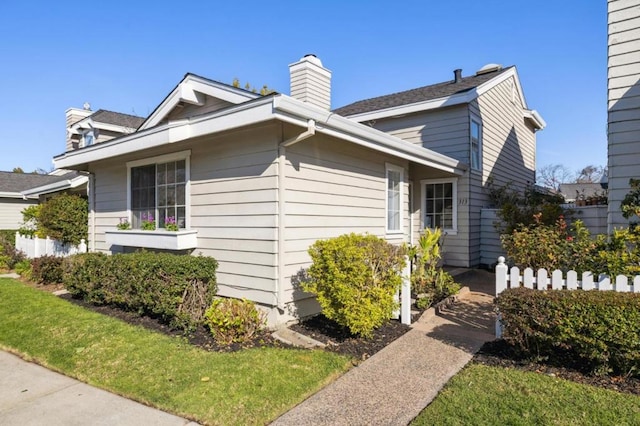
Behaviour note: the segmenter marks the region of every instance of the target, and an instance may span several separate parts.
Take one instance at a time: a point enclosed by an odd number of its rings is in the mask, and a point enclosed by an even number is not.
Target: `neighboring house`
[[[76,149],[107,141],[117,137],[135,132],[144,120],[144,118],[131,115],[101,109],[95,112],[91,110],[89,104],[85,103],[83,109],[73,108],[69,108],[66,112],[66,124],[67,132],[66,151],[70,151]]]
[[[608,0],[608,178],[609,194],[608,227],[610,232],[615,228],[626,227],[630,223],[621,215],[621,202],[630,190],[629,179],[640,178],[640,0]]]
[[[559,193],[564,199],[566,203],[573,203],[598,197],[605,196],[607,192],[606,185],[601,183],[564,183],[559,185]],[[604,201],[606,202],[606,196]]]
[[[70,151],[84,147],[108,141],[117,137],[133,133],[143,122],[145,118],[101,109],[95,112],[91,110],[89,104],[85,103],[84,109],[70,108],[66,110],[66,150]],[[52,183],[48,183],[22,191],[22,195],[28,198],[35,198],[44,201],[60,193],[67,193],[87,196],[88,175],[63,169],[57,169],[49,174],[62,177]]]
[[[375,234],[397,244],[413,241],[422,226],[443,226],[449,232],[445,244],[450,265],[471,266],[479,263],[479,210],[488,202],[484,187],[491,176],[498,184],[512,181],[522,187],[535,181],[535,131],[545,126],[539,115],[526,107],[515,68],[490,67],[475,75],[437,85],[438,90],[423,90],[427,96],[392,98],[392,104],[374,102],[365,112],[356,105],[330,111],[330,73],[314,55],[308,55],[290,66],[291,96],[276,93],[263,96],[188,73],[134,133],[65,153],[53,159],[56,167],[89,172],[89,242],[91,251],[126,252],[142,247],[214,256],[220,263],[217,275],[220,295],[254,300],[270,311],[269,322],[275,324],[319,311],[314,298],[301,290],[297,282],[311,262],[306,249],[315,241],[351,232]],[[166,217],[174,217],[181,230],[173,233],[162,229]],[[159,230],[141,231],[141,224],[152,216]],[[122,232],[115,227],[124,217],[135,229]]]
[[[7,230],[17,230],[23,222],[22,210],[32,205],[37,205],[39,200],[37,195],[24,195],[23,192],[37,186],[51,185],[56,183],[65,178],[60,176],[56,176],[27,173],[0,172],[0,229]]]

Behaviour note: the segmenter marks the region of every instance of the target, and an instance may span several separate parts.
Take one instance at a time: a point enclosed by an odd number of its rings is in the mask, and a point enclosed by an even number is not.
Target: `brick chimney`
[[[323,67],[319,58],[312,54],[308,54],[295,63],[289,65],[290,73],[290,95],[294,98],[317,106],[326,110],[329,110],[331,106],[331,71]]]

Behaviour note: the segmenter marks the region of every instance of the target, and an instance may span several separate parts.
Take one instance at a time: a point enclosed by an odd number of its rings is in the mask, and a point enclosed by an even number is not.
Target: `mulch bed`
[[[609,376],[595,376],[574,358],[558,351],[552,359],[536,362],[522,357],[516,349],[503,340],[496,340],[485,344],[473,358],[473,362],[480,364],[505,368],[512,368],[524,371],[534,372],[564,379],[583,384],[590,385],[630,394],[640,395],[640,379],[631,377]]]
[[[264,332],[257,335],[249,341],[241,344],[237,343],[229,345],[218,345],[205,327],[201,326],[192,332],[186,333],[181,330],[173,329],[156,318],[145,316],[141,316],[134,312],[125,311],[116,307],[104,305],[94,305],[81,299],[75,298],[69,294],[59,296],[73,303],[102,314],[117,318],[130,324],[142,327],[171,336],[186,338],[190,344],[201,348],[208,351],[223,352],[233,352],[243,349],[259,347],[287,347],[289,346],[276,339],[268,332]]]
[[[292,325],[290,329],[310,337],[327,345],[326,350],[342,354],[351,356],[358,360],[365,360],[388,345],[411,329],[410,327],[394,320],[390,321],[378,329],[374,330],[372,338],[368,339],[352,335],[346,328],[339,326],[336,322],[331,320],[321,314]]]

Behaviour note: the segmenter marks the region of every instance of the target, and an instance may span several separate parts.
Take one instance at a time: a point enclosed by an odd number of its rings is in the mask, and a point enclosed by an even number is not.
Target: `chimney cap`
[[[299,60],[302,61],[307,61],[312,63],[321,67],[323,66],[321,61],[315,54],[309,53],[310,54],[306,54]]]

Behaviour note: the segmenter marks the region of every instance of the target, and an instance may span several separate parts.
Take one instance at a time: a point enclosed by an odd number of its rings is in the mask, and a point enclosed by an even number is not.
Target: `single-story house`
[[[31,173],[22,173],[8,172],[0,171],[0,229],[7,230],[17,230],[23,224],[23,219],[22,210],[30,206],[39,204],[39,199],[38,195],[26,194],[31,188],[42,186],[55,185],[66,178],[63,176],[56,176]]]
[[[291,94],[261,95],[188,73],[133,133],[65,152],[54,159],[55,167],[89,172],[89,246],[91,251],[126,252],[142,247],[214,256],[219,262],[219,295],[252,299],[270,312],[269,321],[272,325],[317,312],[317,302],[297,286],[298,275],[311,263],[306,249],[315,241],[351,232],[375,234],[397,244],[413,242],[423,227],[444,227],[447,264],[472,267],[480,262],[480,209],[489,202],[485,189],[489,179],[523,187],[535,181],[535,132],[545,126],[540,115],[526,106],[515,67],[489,66],[466,78],[457,70],[452,81],[364,101],[330,111],[331,72],[312,54],[290,65]],[[166,218],[180,225],[178,233],[163,230]],[[133,230],[119,230],[115,227],[124,219],[131,223]],[[156,231],[141,231],[142,222],[154,222]]]

